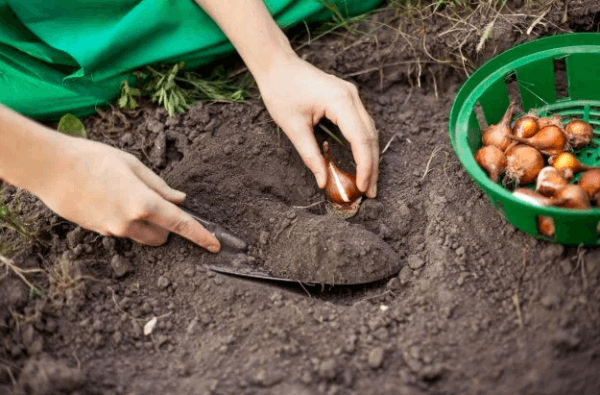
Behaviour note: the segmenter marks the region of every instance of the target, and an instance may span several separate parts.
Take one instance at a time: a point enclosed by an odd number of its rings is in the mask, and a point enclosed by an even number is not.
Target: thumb
[[[310,125],[304,122],[299,122],[290,128],[284,130],[295,147],[306,166],[311,170],[315,177],[318,185],[321,189],[325,188],[327,180],[327,175],[325,162],[313,133],[312,128]]]

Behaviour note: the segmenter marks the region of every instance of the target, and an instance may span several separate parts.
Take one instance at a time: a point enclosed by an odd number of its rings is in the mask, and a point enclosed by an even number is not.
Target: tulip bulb
[[[503,151],[494,146],[490,145],[491,146],[485,146],[479,149],[476,154],[475,157],[476,162],[487,172],[493,182],[497,182],[501,174],[506,170],[507,164],[507,159]]]
[[[600,169],[595,168],[585,171],[581,176],[578,182],[578,184],[581,188],[585,190],[589,198],[593,200],[600,200]]]
[[[561,120],[562,119],[560,115],[556,114],[551,117],[542,117],[537,120],[540,129],[551,125],[556,126],[562,129],[563,128]]]
[[[512,134],[510,123],[514,109],[514,103],[511,103],[507,110],[498,124],[490,125],[482,131],[482,142],[484,146],[492,145],[495,146],[503,151],[507,149],[511,142],[508,136]]]
[[[323,147],[327,173],[327,181],[325,189],[327,197],[335,209],[342,213],[357,213],[361,197],[363,194],[358,188],[356,184],[356,178],[355,174],[344,171],[336,166],[331,157],[328,143],[324,141]]]
[[[529,138],[522,138],[512,135],[508,136],[508,137],[537,149],[542,153],[549,155],[556,155],[566,150],[567,146],[567,138],[562,129],[554,125],[550,125],[539,130],[536,134]]]
[[[569,184],[556,192],[552,199],[554,200],[553,205],[559,207],[575,209],[587,209],[591,208],[591,204],[587,194],[585,190],[579,186],[575,185]]]
[[[550,196],[554,195],[557,191],[568,184],[568,180],[567,179],[560,170],[555,168],[551,166],[545,166],[540,172],[537,178],[536,183],[536,192],[537,192],[544,196]]]
[[[589,169],[589,167],[583,164],[575,158],[575,156],[567,152],[563,152],[559,154],[549,158],[549,164],[554,167],[563,171],[563,172],[571,177],[576,173],[585,170]]]
[[[513,126],[512,130],[514,135],[521,138],[529,138],[536,134],[540,128],[537,120],[538,118],[533,115],[527,114],[517,120]]]
[[[544,161],[542,156],[538,150],[527,145],[520,144],[513,147],[506,152],[507,162],[507,175],[521,185],[531,183],[535,181],[539,173],[544,166]]]
[[[584,121],[580,120],[571,120],[565,127],[565,133],[571,145],[576,148],[581,148],[587,146],[590,142],[593,134],[593,130],[590,124]]]

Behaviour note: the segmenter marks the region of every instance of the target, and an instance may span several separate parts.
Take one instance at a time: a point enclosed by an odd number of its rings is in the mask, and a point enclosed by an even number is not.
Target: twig
[[[396,132],[390,139],[383,149],[380,154],[380,162],[383,155],[388,149],[394,139],[398,136]]]
[[[8,374],[10,378],[13,385],[14,386],[18,385],[17,384],[17,382],[12,372],[12,371],[9,366],[4,366],[4,367]]]
[[[432,76],[434,88],[434,92],[435,94],[436,100],[439,100],[438,92],[437,83],[435,76],[435,75],[431,69],[431,68],[428,67],[429,70]]]
[[[535,19],[527,30],[525,34],[530,35],[535,27],[542,21],[545,16],[550,10],[550,8],[549,8],[543,12]]]
[[[28,281],[24,274],[30,273],[43,272],[43,270],[39,269],[32,269],[24,270],[14,265],[14,263],[9,259],[1,255],[0,256],[0,262],[4,264],[7,269],[7,274],[9,269],[15,274],[23,280],[29,287],[31,289],[41,294],[41,290]]]
[[[297,209],[307,209],[321,204],[327,202],[324,200],[320,201],[309,205],[307,206],[292,206],[292,208]]]
[[[437,146],[433,149],[433,150],[427,162],[425,170],[421,179],[422,180],[424,179],[430,170],[430,166],[433,159],[442,149],[441,147]]]
[[[519,326],[522,330],[524,328],[524,324],[520,306],[520,302],[519,297],[517,293],[516,293],[512,296],[512,300],[515,306],[519,324]]]

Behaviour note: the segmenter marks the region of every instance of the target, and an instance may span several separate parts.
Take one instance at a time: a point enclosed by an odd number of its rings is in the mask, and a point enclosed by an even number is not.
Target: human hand
[[[313,128],[324,116],[337,125],[351,145],[353,156],[357,165],[357,186],[361,192],[365,192],[368,197],[374,198],[377,193],[377,186],[379,155],[378,139],[374,123],[362,104],[355,86],[332,75],[327,74],[294,55],[284,57],[273,63],[269,69],[254,74],[266,106],[274,120],[283,130],[297,149],[305,164],[314,174],[320,188],[325,188],[327,175],[324,159],[313,133]]]
[[[155,246],[165,243],[170,232],[176,233],[213,252],[218,252],[220,245],[218,239],[175,205],[184,202],[185,193],[172,189],[159,177],[132,155],[100,143],[82,139],[67,137],[61,144],[54,163],[48,165],[53,168],[46,182],[39,183],[33,192],[51,209],[66,219],[106,236],[128,237],[140,243]]]

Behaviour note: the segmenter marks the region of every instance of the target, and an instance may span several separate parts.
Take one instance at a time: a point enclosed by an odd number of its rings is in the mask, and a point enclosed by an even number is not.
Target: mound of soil
[[[230,258],[296,280],[301,284],[248,280],[211,271],[205,266],[221,259],[174,235],[163,247],[150,248],[122,239],[102,237],[60,220],[34,198],[9,188],[6,201],[15,205],[17,197],[26,215],[37,214],[36,227],[43,230],[39,244],[31,244],[13,259],[22,269],[43,269],[26,276],[44,291],[40,297],[15,275],[0,276],[0,393],[26,394],[518,394],[596,394],[600,385],[600,249],[566,247],[538,241],[516,230],[493,209],[454,156],[447,134],[447,118],[454,96],[465,77],[463,68],[441,62],[414,68],[417,52],[443,60],[456,48],[444,44],[462,36],[445,32],[452,27],[451,9],[441,10],[434,19],[422,19],[388,10],[363,21],[359,30],[371,32],[357,37],[350,32],[324,37],[300,49],[301,54],[329,72],[355,79],[364,103],[377,124],[382,152],[377,199],[365,199],[357,216],[347,220],[328,215],[322,193],[286,137],[277,129],[259,99],[241,103],[199,103],[186,113],[169,118],[162,109],[145,101],[136,112],[103,111],[85,121],[90,137],[134,153],[173,185],[189,194],[184,207],[230,230],[251,245],[246,255]],[[524,39],[565,30],[597,30],[597,2],[554,2],[527,37],[518,33],[538,18],[512,0],[513,12],[495,21],[510,33],[492,37],[485,48],[494,53]],[[473,34],[464,42],[469,63],[478,64],[486,55],[475,50],[481,38]],[[350,149],[329,140],[341,167],[352,168]],[[479,7],[466,19],[474,26],[486,27],[486,10]],[[357,279],[372,280],[386,278],[366,285],[345,286]],[[418,34],[424,23],[427,27],[426,47]],[[413,68],[385,64],[412,60]],[[330,137],[317,131],[319,143]],[[406,26],[400,35],[394,26]]]

